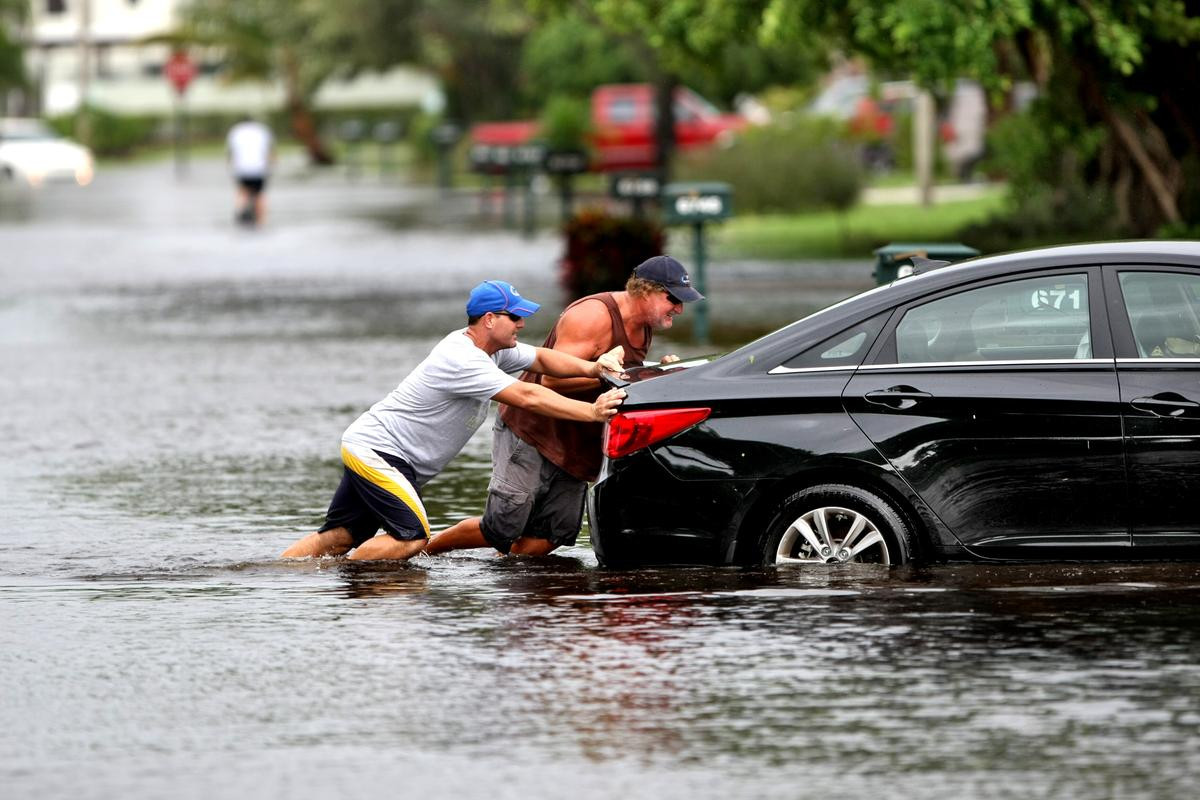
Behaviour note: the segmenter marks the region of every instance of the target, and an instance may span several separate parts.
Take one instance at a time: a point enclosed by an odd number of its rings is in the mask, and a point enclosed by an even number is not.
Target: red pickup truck
[[[650,169],[656,166],[655,121],[655,90],[651,84],[616,84],[600,86],[594,90],[591,99],[592,129],[590,143],[593,157],[591,167],[594,171],[605,172]],[[678,87],[675,92],[675,133],[677,146],[681,152],[722,142],[750,124],[741,115],[721,113],[710,103],[690,89]],[[515,146],[527,143],[537,138],[539,123],[530,121],[480,123],[471,128],[472,145]]]

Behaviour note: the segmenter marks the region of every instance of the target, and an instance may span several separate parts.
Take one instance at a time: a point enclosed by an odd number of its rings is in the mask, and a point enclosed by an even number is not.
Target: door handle
[[[1173,392],[1166,392],[1147,397],[1141,397],[1130,401],[1130,406],[1139,410],[1163,417],[1181,417],[1187,410],[1200,408],[1200,403],[1188,400],[1183,396]]]
[[[867,402],[901,410],[906,410],[913,407],[920,401],[932,397],[932,395],[910,386],[901,385],[867,392],[864,396]]]

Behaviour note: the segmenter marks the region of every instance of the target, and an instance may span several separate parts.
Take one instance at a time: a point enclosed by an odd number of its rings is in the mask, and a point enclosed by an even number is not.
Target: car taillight
[[[627,455],[671,436],[706,419],[712,413],[710,408],[675,408],[657,410],[622,412],[617,414],[609,420],[606,430],[604,446],[605,454],[610,458],[617,458]]]

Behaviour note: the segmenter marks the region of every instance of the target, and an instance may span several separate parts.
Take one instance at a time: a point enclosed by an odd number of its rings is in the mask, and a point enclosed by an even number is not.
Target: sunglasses
[[[500,312],[495,312],[498,316],[502,316],[506,317],[512,321],[517,322],[523,318],[515,314],[505,311]]]
[[[674,305],[681,305],[683,302],[670,292],[671,291],[663,290],[668,300]]]

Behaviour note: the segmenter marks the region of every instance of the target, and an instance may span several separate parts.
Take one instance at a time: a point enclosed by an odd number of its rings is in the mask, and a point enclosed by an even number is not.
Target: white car
[[[47,181],[70,180],[81,186],[89,185],[94,176],[94,160],[90,149],[57,135],[41,120],[29,118],[2,118],[0,122],[0,175],[23,179],[34,187]]]

